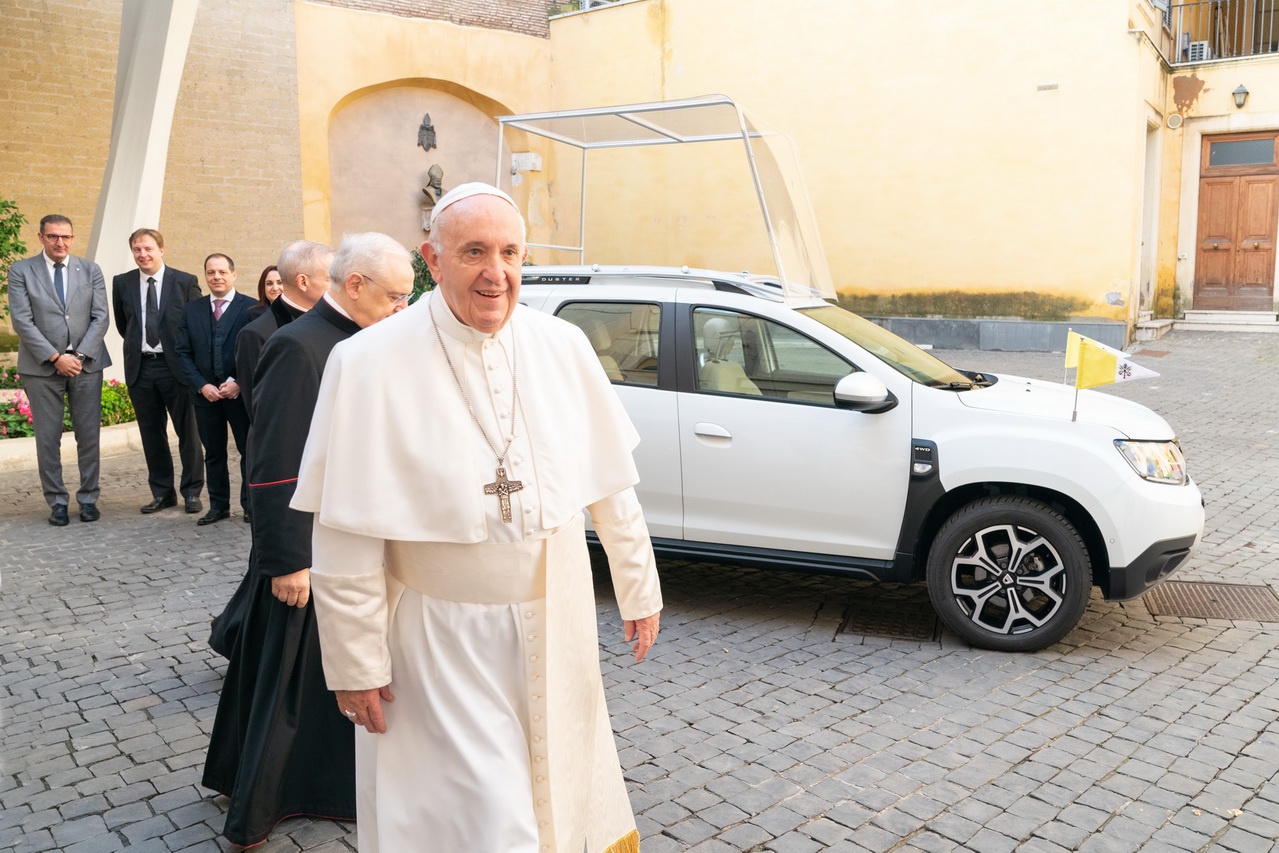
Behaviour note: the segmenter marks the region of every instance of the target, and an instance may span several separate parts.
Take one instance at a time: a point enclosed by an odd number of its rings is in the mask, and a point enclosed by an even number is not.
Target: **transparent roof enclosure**
[[[499,151],[503,151],[508,127],[581,150],[581,218],[576,246],[531,243],[535,247],[578,253],[579,263],[586,263],[585,222],[588,155],[593,150],[713,143],[744,145],[749,175],[740,178],[753,184],[775,268],[774,272],[788,300],[805,301],[836,296],[793,142],[783,134],[764,128],[727,96],[708,96],[692,99],[499,117]],[[499,161],[497,179],[499,184],[510,175]],[[688,204],[696,204],[696,197],[689,192]]]

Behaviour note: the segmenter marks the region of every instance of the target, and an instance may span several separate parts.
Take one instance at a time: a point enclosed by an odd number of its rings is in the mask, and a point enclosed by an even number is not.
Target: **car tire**
[[[927,565],[927,585],[933,605],[946,626],[975,647],[1017,653],[1042,649],[1062,639],[1077,625],[1087,605],[1091,587],[1091,566],[1088,552],[1077,530],[1064,515],[1036,499],[1014,496],[999,496],[980,499],[961,508],[942,525],[930,549]]]

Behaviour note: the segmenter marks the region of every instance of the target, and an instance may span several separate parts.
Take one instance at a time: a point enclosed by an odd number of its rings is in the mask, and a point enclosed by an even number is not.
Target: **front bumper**
[[[1139,597],[1171,575],[1190,555],[1198,537],[1193,535],[1155,542],[1127,566],[1111,567],[1106,576],[1100,579],[1099,585],[1105,598],[1109,600],[1127,600]]]

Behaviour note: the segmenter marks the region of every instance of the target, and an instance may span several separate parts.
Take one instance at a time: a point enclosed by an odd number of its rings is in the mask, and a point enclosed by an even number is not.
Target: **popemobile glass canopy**
[[[788,301],[811,301],[815,298],[834,298],[835,292],[793,142],[787,135],[765,128],[728,96],[714,95],[691,99],[506,116],[499,117],[499,153],[505,149],[507,127],[581,149],[581,217],[578,246],[530,243],[535,247],[578,252],[579,263],[586,263],[585,223],[588,152],[594,150],[705,143],[739,143],[745,147],[746,160],[775,266],[775,274]],[[497,184],[509,177],[499,154]]]

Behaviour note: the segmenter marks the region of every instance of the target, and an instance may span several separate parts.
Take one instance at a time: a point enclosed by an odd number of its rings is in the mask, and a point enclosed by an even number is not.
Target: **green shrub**
[[[428,266],[419,249],[413,249],[411,254],[414,273],[414,285],[412,294],[410,298],[410,304],[415,303],[422,294],[435,288],[436,284],[431,274]]]
[[[0,439],[26,437],[35,434],[29,405],[24,394],[15,368],[0,368]],[[136,415],[126,385],[114,379],[102,383],[102,426],[108,426],[136,421]],[[72,430],[69,412],[64,409],[63,418],[63,432]]]
[[[25,243],[21,238],[22,231],[27,221],[14,202],[0,197],[0,318],[8,316],[8,279],[7,274],[10,263],[24,255],[27,249]]]

